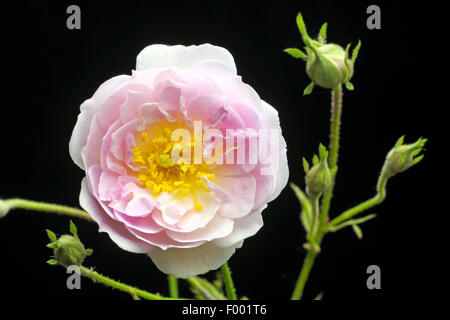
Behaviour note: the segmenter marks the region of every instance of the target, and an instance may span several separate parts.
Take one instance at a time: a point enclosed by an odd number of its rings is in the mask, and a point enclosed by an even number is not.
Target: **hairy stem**
[[[315,242],[315,238],[319,229],[320,225],[319,216],[319,196],[314,196],[316,197],[311,198],[311,206],[312,216],[310,232],[308,241],[309,240],[311,242]]]
[[[332,90],[331,120],[330,127],[329,161],[329,168],[334,173],[337,167],[339,149],[340,131],[342,108],[342,86],[340,85]],[[301,299],[306,284],[312,267],[318,252],[311,247],[306,256],[295,286],[291,299],[293,300],[297,300]],[[322,241],[327,223],[332,195],[335,182],[335,175],[333,175],[331,187],[324,193],[322,200],[320,213],[318,230],[315,237],[314,242],[319,248]]]
[[[329,167],[332,173],[337,168],[339,148],[340,136],[340,130],[342,111],[342,86],[340,85],[332,90],[331,122],[330,133],[329,156]],[[321,225],[324,225],[328,217],[331,201],[332,196],[335,183],[335,175],[333,175],[332,180],[332,184],[330,188],[325,192],[322,199],[321,210]]]
[[[192,287],[193,287],[198,290],[203,297],[208,300],[226,300],[226,298],[211,284],[205,280],[201,278],[197,277],[193,277],[191,278],[187,278],[186,281],[190,283]]]
[[[341,214],[332,220],[328,223],[327,228],[330,228],[339,224],[366,210],[379,204],[385,199],[386,195],[386,185],[388,180],[390,176],[387,173],[387,171],[384,166],[383,169],[378,179],[377,186],[377,194],[373,197],[345,211]]]
[[[80,266],[80,271],[81,275],[91,279],[97,282],[103,283],[104,285],[127,293],[133,296],[137,296],[144,299],[151,300],[177,300],[171,298],[160,296],[159,294],[155,294],[127,285],[115,280],[113,280],[96,272],[89,268],[83,267],[85,266]]]
[[[0,200],[2,206],[5,211],[4,215],[9,211],[13,209],[23,209],[35,211],[48,212],[79,218],[91,221],[94,221],[87,212],[83,210],[62,205],[54,204],[50,203],[33,201],[24,199],[16,198],[11,198],[13,199]]]
[[[237,297],[233,281],[231,275],[231,271],[229,267],[227,261],[221,268],[222,273],[224,278],[225,287],[227,295],[228,300],[237,300]]]

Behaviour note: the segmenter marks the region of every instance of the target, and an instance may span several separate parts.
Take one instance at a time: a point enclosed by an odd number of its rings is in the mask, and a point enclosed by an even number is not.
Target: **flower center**
[[[137,179],[141,182],[141,186],[152,191],[154,198],[158,197],[161,193],[177,191],[180,196],[187,196],[190,192],[193,196],[196,210],[202,210],[203,205],[197,202],[196,190],[200,188],[210,193],[210,191],[202,177],[204,177],[212,182],[216,176],[210,172],[208,163],[194,164],[193,157],[188,162],[183,155],[183,148],[190,148],[192,156],[194,153],[195,142],[193,137],[190,141],[171,141],[172,132],[175,128],[173,124],[169,123],[163,125],[153,126],[149,125],[142,131],[135,133],[135,146],[132,151],[134,164],[139,167],[137,174]],[[173,148],[181,156],[175,163],[171,157]]]

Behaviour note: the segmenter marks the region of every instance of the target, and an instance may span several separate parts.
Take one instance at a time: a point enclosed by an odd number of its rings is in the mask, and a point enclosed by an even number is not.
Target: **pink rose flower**
[[[276,198],[287,183],[288,173],[285,142],[282,136],[277,111],[267,103],[260,99],[256,92],[238,77],[233,57],[226,49],[208,44],[197,46],[176,46],[154,45],[147,47],[138,55],[136,69],[131,75],[116,76],[102,84],[90,99],[83,102],[69,145],[71,158],[86,174],[81,187],[80,204],[99,225],[99,231],[108,233],[112,240],[124,250],[148,254],[161,271],[182,278],[190,277],[218,268],[227,261],[246,238],[255,234],[263,224],[261,213],[270,201]],[[202,155],[219,155],[215,163],[189,161],[188,150],[194,153],[199,144]],[[243,150],[250,154],[251,140],[256,131],[258,143],[264,146],[243,162],[239,160],[238,151]],[[195,136],[190,142],[172,138],[179,128]],[[216,135],[208,140],[203,136],[197,139],[194,131],[199,122],[201,134],[213,129]],[[224,144],[240,137],[244,143],[231,148]],[[265,130],[269,133],[264,141],[259,133]],[[181,157],[174,160],[175,150]]]

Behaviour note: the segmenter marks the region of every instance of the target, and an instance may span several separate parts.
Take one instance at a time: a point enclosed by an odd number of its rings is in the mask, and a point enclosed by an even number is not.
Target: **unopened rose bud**
[[[54,255],[56,260],[60,264],[66,267],[73,265],[81,265],[87,255],[84,247],[80,240],[76,237],[69,235],[63,235],[55,242],[54,251]]]
[[[423,148],[427,140],[422,138],[418,139],[415,143],[411,144],[403,144],[404,136],[402,136],[397,142],[392,150],[388,153],[385,164],[384,169],[388,176],[393,176],[408,169],[422,160],[423,155],[419,155]]]
[[[296,58],[300,58],[306,61],[306,72],[312,81],[310,85],[305,89],[304,94],[310,94],[315,84],[327,89],[333,89],[344,83],[349,90],[353,90],[353,86],[349,81],[353,75],[354,65],[361,44],[359,41],[353,52],[351,59],[347,56],[350,44],[345,49],[339,45],[331,43],[327,45],[325,42],[327,25],[325,23],[321,28],[318,40],[311,39],[308,34],[300,12],[297,17],[297,24],[303,39],[306,46],[306,53],[294,48],[289,48],[284,51]]]
[[[57,239],[55,234],[51,231],[47,229],[47,234],[52,242],[46,246],[54,250],[54,255],[55,259],[52,259],[47,262],[50,264],[59,264],[65,267],[72,265],[81,265],[86,257],[92,254],[92,249],[86,249],[78,237],[77,233],[77,229],[71,220],[70,223],[70,230],[73,235],[63,235]]]
[[[313,166],[308,171],[305,178],[307,194],[311,197],[317,197],[321,195],[326,190],[331,187],[332,181],[332,175],[328,166],[327,162],[328,152],[325,147],[321,144],[319,148],[319,152],[320,158],[314,155],[313,162]]]
[[[306,71],[313,83],[328,89],[333,89],[342,83],[346,83],[350,79],[353,74],[353,61],[346,59],[346,51],[341,46],[334,44],[326,44],[309,51],[306,67]]]

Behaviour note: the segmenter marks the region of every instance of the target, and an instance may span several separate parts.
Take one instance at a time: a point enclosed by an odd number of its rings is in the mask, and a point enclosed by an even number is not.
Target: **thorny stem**
[[[221,268],[224,279],[225,287],[227,295],[228,300],[237,300],[237,297],[233,281],[231,275],[231,271],[229,267],[227,261]]]
[[[332,90],[331,122],[330,132],[329,159],[329,169],[334,173],[337,167],[340,135],[340,129],[342,110],[342,86],[340,85]],[[308,279],[311,270],[318,252],[311,247],[306,256],[290,300],[298,300],[302,297],[304,288]],[[319,248],[325,232],[333,190],[335,183],[335,175],[333,175],[331,187],[325,192],[322,199],[318,230],[314,242]]]
[[[342,86],[340,85],[332,90],[331,122],[330,133],[329,156],[329,167],[331,172],[335,171],[337,167],[339,150],[340,130],[342,111]],[[323,227],[328,217],[330,206],[332,196],[335,183],[335,175],[333,175],[332,180],[332,185],[324,194],[321,205],[320,221]]]
[[[127,293],[133,296],[137,296],[144,299],[151,300],[177,300],[177,299],[165,297],[158,294],[154,294],[122,283],[118,281],[114,280],[102,275],[95,271],[89,268],[83,267],[85,266],[80,266],[80,272],[82,276],[89,278],[97,282],[103,283],[104,285]]]

